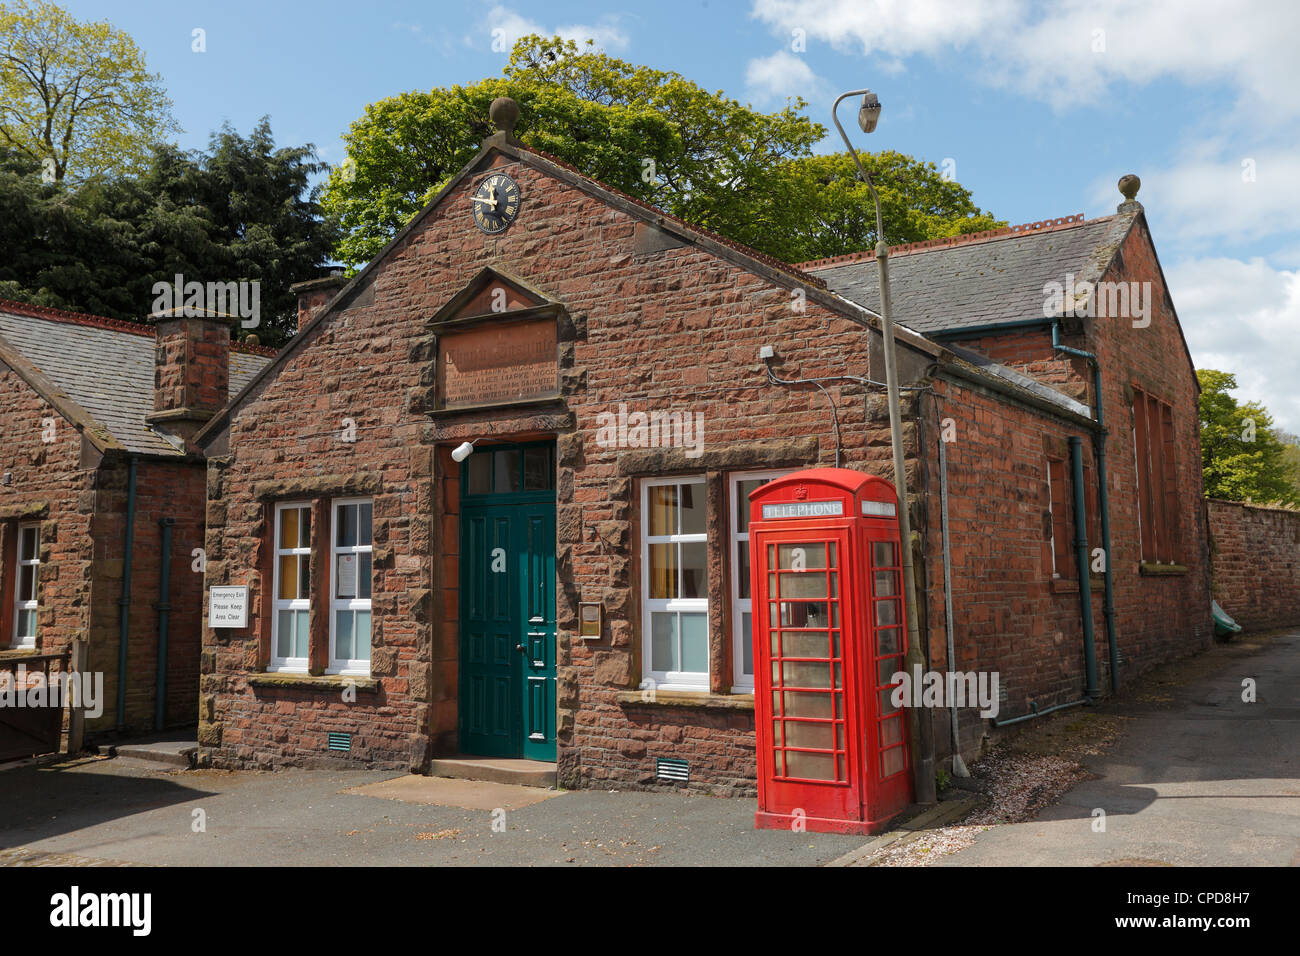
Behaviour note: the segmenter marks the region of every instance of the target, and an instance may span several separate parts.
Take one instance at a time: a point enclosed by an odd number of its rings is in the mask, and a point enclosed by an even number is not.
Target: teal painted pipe
[[[172,530],[175,524],[175,518],[165,517],[158,521],[161,531],[161,561],[158,610],[158,631],[155,720],[155,730],[164,730],[166,701],[170,599],[170,566],[172,542]]]
[[[119,651],[117,697],[116,728],[119,734],[125,726],[126,683],[128,652],[129,619],[131,596],[131,573],[133,549],[137,470],[138,458],[132,454],[129,459],[127,510],[124,549],[122,588],[119,600]]]
[[[1106,437],[1101,368],[1096,356],[1089,352],[1061,345],[1059,339],[1059,322],[1052,322],[1052,344],[1054,349],[1086,359],[1093,366],[1096,413],[1096,421],[1100,429],[1094,437],[1094,444],[1098,466],[1099,505],[1101,522],[1102,545],[1105,564],[1103,573],[1104,587],[1104,615],[1106,620],[1111,689],[1113,693],[1119,691],[1119,659],[1115,621],[1111,535],[1109,517],[1108,477],[1106,459]]]
[[[1091,590],[1088,565],[1085,500],[1084,495],[1081,445],[1082,441],[1077,435],[1068,437],[1071,466],[1074,504],[1076,561],[1078,567],[1081,614],[1083,628],[1086,678],[1086,696],[1090,699],[1098,696]]]

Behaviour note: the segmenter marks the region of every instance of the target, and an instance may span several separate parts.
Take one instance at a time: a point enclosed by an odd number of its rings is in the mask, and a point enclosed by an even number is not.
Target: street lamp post
[[[854,161],[860,177],[867,186],[874,200],[877,231],[875,257],[879,272],[881,304],[881,322],[893,459],[902,547],[902,565],[908,633],[906,668],[913,681],[925,670],[925,661],[921,651],[905,465],[888,266],[888,249],[885,239],[880,201],[876,190],[836,115],[837,106],[846,98],[859,95],[863,97],[857,122],[864,133],[871,133],[875,128],[881,108],[878,97],[868,89],[845,92],[835,100],[832,110],[833,121]],[[929,709],[923,706],[915,708],[909,727],[915,797],[918,803],[933,803],[936,799],[936,784]]]

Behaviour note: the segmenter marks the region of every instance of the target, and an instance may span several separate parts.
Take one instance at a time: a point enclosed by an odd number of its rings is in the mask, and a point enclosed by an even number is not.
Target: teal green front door
[[[479,447],[462,466],[460,530],[460,688],[459,705],[460,749],[465,754],[555,760],[555,529],[554,444]]]

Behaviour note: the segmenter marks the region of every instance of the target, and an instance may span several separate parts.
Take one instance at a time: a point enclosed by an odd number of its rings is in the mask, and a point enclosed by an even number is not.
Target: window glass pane
[[[831,694],[808,692],[784,692],[784,712],[787,716],[808,717],[832,717],[832,712]]]
[[[493,488],[494,493],[509,493],[521,491],[521,457],[519,449],[500,449],[493,452],[494,465]]]
[[[20,545],[21,547],[20,556],[20,560],[36,560],[38,552],[38,529],[33,526],[22,529]]]
[[[737,575],[737,591],[739,598],[743,600],[751,598],[750,563],[749,541],[742,541],[737,544],[738,566],[735,571]]]
[[[358,532],[357,545],[362,546],[370,546],[372,542],[372,503],[367,502],[358,505]]]
[[[552,449],[549,445],[542,447],[532,447],[524,449],[524,491],[548,490],[554,487],[552,459]]]
[[[280,510],[280,538],[278,548],[284,550],[295,548],[299,539],[299,510],[295,508]]]
[[[827,628],[832,623],[837,623],[832,620],[828,612],[828,605],[824,602],[798,601],[796,602],[780,602],[780,626],[787,627],[810,628]]]
[[[898,654],[901,648],[900,637],[900,630],[896,628],[878,630],[877,635],[877,653],[882,656]]]
[[[33,608],[19,611],[18,616],[18,638],[34,638],[36,634],[36,612]]]
[[[652,612],[651,617],[651,669],[658,672],[676,671],[676,635],[677,617],[675,613],[667,612]]]
[[[357,598],[368,599],[372,597],[372,555],[369,551],[357,554],[358,572],[358,589]]]
[[[678,545],[682,569],[680,598],[708,598],[708,591],[706,565],[707,561],[706,544],[702,542],[691,542]]]
[[[743,634],[742,647],[742,674],[747,677],[752,677],[754,671],[753,666],[753,648],[752,613],[747,611],[742,613],[742,630]]]
[[[884,626],[895,625],[899,623],[898,602],[894,600],[876,601],[875,604],[876,626]]]
[[[880,707],[880,715],[884,716],[890,714],[897,712],[899,708],[894,705],[893,700],[895,689],[894,687],[888,687],[879,691]]]
[[[826,664],[800,661],[785,661],[782,665],[783,686],[792,687],[819,688],[827,688],[831,687],[830,678],[830,669]]]
[[[705,485],[701,483],[681,484],[679,493],[680,521],[680,534],[704,534],[706,530],[706,520]]]
[[[680,613],[681,647],[682,661],[681,670],[687,672],[708,673],[708,632],[707,613]]]
[[[295,611],[295,657],[306,658],[308,650],[308,628],[309,614],[305,611]]]
[[[367,610],[357,610],[355,616],[355,632],[356,638],[355,659],[369,661],[370,657],[371,633],[371,612]]]
[[[738,533],[744,533],[748,531],[750,516],[750,506],[749,495],[768,481],[763,479],[747,479],[736,483],[736,488],[734,504],[735,511],[734,526]]]
[[[292,656],[293,612],[288,610],[280,610],[277,615],[275,656],[279,658],[287,658]]]
[[[873,564],[878,567],[893,567],[898,565],[896,545],[892,542],[874,542],[873,547]]]
[[[881,755],[881,773],[882,777],[890,776],[904,769],[904,748],[900,746],[883,751]]]
[[[310,555],[301,555],[297,557],[298,565],[298,599],[307,599],[310,594],[310,583],[309,579],[310,571]]]
[[[651,598],[660,599],[677,597],[677,544],[650,544],[649,549],[650,576],[649,593]]]
[[[343,548],[355,547],[357,540],[357,505],[352,504],[338,506],[335,511],[336,519],[336,543],[338,547]]]
[[[830,723],[788,720],[784,722],[785,742],[787,746],[826,749],[833,749],[835,741],[834,725]]]
[[[829,642],[826,633],[786,632],[783,636],[782,644],[785,657],[806,657],[827,659],[829,649]]]
[[[784,544],[779,546],[779,568],[787,570],[800,570],[823,569],[827,568],[826,557],[826,544],[822,542],[806,543]]]
[[[464,493],[474,495],[491,493],[491,487],[492,455],[481,452],[477,454],[472,454],[468,460],[468,486]]]
[[[903,721],[901,717],[895,717],[880,722],[880,745],[883,747],[902,742]]]
[[[677,485],[656,485],[648,489],[648,503],[649,513],[647,523],[649,536],[663,536],[677,533],[676,511]]]
[[[354,612],[349,610],[337,610],[335,624],[335,658],[342,660],[352,659],[354,642],[353,627]]]
[[[298,579],[298,558],[293,555],[280,555],[279,560],[279,580],[278,599],[283,600],[292,600],[298,597],[297,589]]]
[[[28,564],[19,567],[19,578],[18,601],[31,601],[36,600],[35,586],[37,566]]]
[[[823,780],[835,780],[835,762],[832,754],[818,754],[799,751],[785,751],[786,761],[786,776],[801,778]]]
[[[827,594],[827,579],[825,574],[821,572],[806,574],[793,573],[782,575],[781,592],[781,597],[794,597],[825,598]]]
[[[893,595],[898,593],[897,584],[897,572],[889,571],[879,572],[874,574],[875,592],[876,596],[884,596]]]
[[[904,670],[901,657],[890,657],[879,660],[878,665],[878,683],[882,685],[886,684],[890,684],[894,682],[894,675]]]

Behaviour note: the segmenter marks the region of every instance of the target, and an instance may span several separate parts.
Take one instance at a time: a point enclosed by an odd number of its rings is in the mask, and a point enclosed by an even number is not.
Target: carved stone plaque
[[[512,402],[555,395],[558,391],[556,320],[549,318],[539,320],[485,325],[439,336],[439,370],[440,404],[445,408]]]

